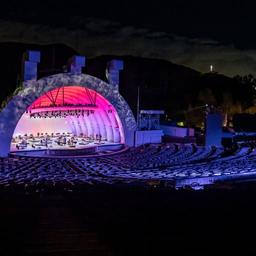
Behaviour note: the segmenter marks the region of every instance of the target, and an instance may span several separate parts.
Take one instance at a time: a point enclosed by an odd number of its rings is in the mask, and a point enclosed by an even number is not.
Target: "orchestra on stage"
[[[101,145],[107,142],[105,138],[102,138],[102,134],[96,134],[95,136],[91,136],[85,135],[81,133],[80,135],[75,135],[71,132],[57,133],[50,133],[52,134],[38,132],[36,135],[32,134],[26,134],[17,136],[12,138],[11,151],[27,150],[56,149],[61,149],[76,148],[80,149],[86,147],[95,145]]]

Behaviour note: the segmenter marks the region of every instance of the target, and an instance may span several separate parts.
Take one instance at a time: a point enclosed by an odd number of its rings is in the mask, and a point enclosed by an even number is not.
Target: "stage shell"
[[[12,138],[15,129],[21,117],[36,100],[48,92],[61,87],[75,86],[88,88],[96,92],[113,106],[117,114],[122,126],[124,137],[124,143],[129,146],[134,146],[134,133],[136,129],[136,122],[132,112],[129,106],[117,90],[111,85],[95,77],[85,74],[78,74],[78,75],[67,73],[62,73],[35,80],[25,81],[23,85],[24,88],[8,102],[7,106],[0,112],[0,156],[7,156],[9,152]]]

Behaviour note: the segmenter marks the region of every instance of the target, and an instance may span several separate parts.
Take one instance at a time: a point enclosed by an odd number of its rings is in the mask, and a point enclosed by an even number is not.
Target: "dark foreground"
[[[198,191],[176,191],[164,188],[160,189],[140,187],[98,185],[86,187],[77,191],[47,191],[27,194],[17,189],[10,189],[1,192],[0,225],[0,256],[13,255],[73,255],[164,255],[219,255],[223,253],[227,255],[233,254],[239,251],[244,255],[248,253],[256,253],[255,237],[256,233],[256,184],[251,183],[236,185],[233,190],[221,189]]]

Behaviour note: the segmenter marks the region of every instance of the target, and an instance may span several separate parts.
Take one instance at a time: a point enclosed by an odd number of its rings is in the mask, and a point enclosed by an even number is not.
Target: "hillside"
[[[84,72],[105,80],[105,68],[108,61],[114,58],[122,59],[124,62],[124,69],[121,73],[121,78],[120,91],[135,113],[136,108],[137,90],[140,86],[141,104],[141,109],[165,109],[168,115],[174,118],[182,118],[182,111],[187,110],[189,106],[196,107],[206,103],[212,103],[218,106],[224,102],[223,94],[227,94],[231,95],[233,103],[238,102],[248,107],[252,104],[252,93],[251,88],[247,88],[241,83],[236,80],[217,73],[207,73],[203,74],[190,68],[175,64],[165,60],[151,59],[138,57],[126,56],[117,57],[115,56],[102,56],[94,58],[88,58]],[[1,73],[0,79],[1,85],[1,91],[0,100],[3,100],[14,91],[20,79],[22,56],[23,52],[27,49],[36,49],[41,51],[41,62],[39,66],[39,77],[61,72],[68,59],[74,54],[78,54],[75,50],[62,44],[41,46],[28,44],[14,43],[0,43],[0,47],[1,61],[0,65]],[[210,88],[210,98],[214,98],[213,102],[207,102],[209,95],[204,93]]]

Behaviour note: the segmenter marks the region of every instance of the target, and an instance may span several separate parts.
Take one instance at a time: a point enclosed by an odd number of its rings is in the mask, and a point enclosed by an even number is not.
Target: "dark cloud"
[[[250,73],[256,75],[256,51],[252,50],[240,50],[231,45],[224,45],[216,41],[208,39],[200,39],[177,36],[170,33],[129,26],[123,26],[118,23],[106,20],[92,19],[76,20],[77,27],[70,24],[65,27],[52,27],[44,25],[36,25],[14,22],[0,21],[0,42],[17,42],[42,44],[63,43],[75,49],[82,54],[91,57],[102,55],[130,55],[151,58],[165,59],[175,63],[187,66],[203,72],[209,72],[209,65],[213,65],[216,71],[232,77],[237,74],[246,74]]]

